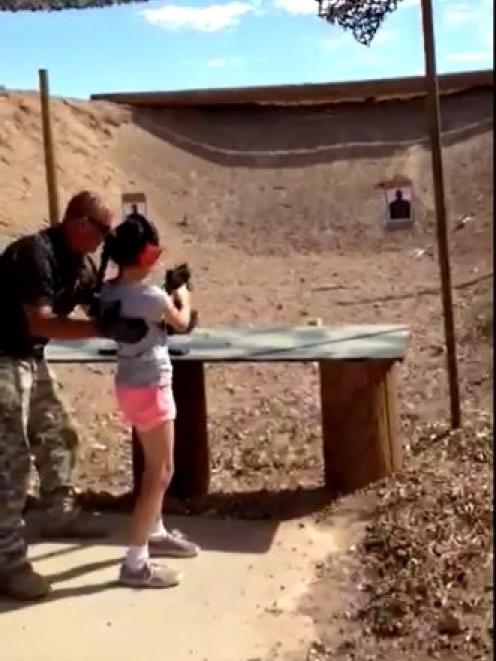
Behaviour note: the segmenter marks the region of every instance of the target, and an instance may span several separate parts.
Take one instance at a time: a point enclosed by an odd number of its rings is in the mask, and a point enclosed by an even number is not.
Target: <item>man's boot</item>
[[[27,562],[15,569],[0,573],[0,595],[5,596],[12,599],[26,601],[34,601],[47,596],[51,592],[51,587],[46,578],[35,572],[31,564]]]
[[[40,533],[43,538],[52,540],[73,539],[80,539],[84,540],[89,539],[101,538],[107,535],[108,529],[97,515],[93,513],[89,513],[78,510],[59,517],[48,516],[43,522],[40,529]]]
[[[72,488],[59,488],[58,490],[50,494],[45,494],[44,503],[44,511],[40,531],[41,536],[46,539],[58,540],[67,539],[91,539],[104,537],[107,533],[107,529],[99,516],[91,512],[83,512],[77,503]]]

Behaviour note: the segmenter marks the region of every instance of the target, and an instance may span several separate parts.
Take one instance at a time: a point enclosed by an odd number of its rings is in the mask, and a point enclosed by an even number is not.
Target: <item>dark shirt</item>
[[[33,337],[30,333],[23,305],[49,304],[55,314],[65,316],[72,312],[77,305],[90,305],[96,282],[96,271],[94,263],[89,257],[76,254],[70,251],[60,225],[17,240],[8,246],[0,257],[0,266],[2,319],[0,323],[0,353],[6,354],[21,358],[39,355],[40,350],[48,342],[46,338]]]

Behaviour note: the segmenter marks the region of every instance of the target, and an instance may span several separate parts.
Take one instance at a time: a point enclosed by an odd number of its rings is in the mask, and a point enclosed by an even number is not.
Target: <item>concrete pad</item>
[[[314,638],[313,625],[309,618],[296,612],[299,599],[313,578],[313,564],[342,547],[342,532],[319,528],[308,520],[283,522],[222,520],[211,518],[170,518],[167,523],[183,530],[203,546],[204,552],[196,559],[166,561],[183,573],[181,586],[167,590],[133,590],[114,585],[124,548],[123,529],[128,518],[109,516],[109,528],[113,531],[110,539],[94,545],[67,543],[34,543],[30,548],[30,555],[37,569],[51,580],[54,590],[50,598],[37,604],[21,604],[0,600],[0,658],[4,661],[202,661],[252,661],[265,659],[268,651],[293,652]]]

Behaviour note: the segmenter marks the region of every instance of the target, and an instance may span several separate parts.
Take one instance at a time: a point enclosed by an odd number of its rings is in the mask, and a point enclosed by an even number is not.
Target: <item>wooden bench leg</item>
[[[168,492],[171,496],[181,499],[199,498],[208,494],[210,478],[210,457],[208,441],[206,397],[204,369],[203,362],[183,361],[174,361],[174,372],[173,383],[174,395],[177,407],[177,416],[175,428],[175,473]]]
[[[336,494],[350,493],[390,474],[400,468],[402,460],[401,442],[397,435],[394,378],[394,363],[390,361],[320,361],[320,382],[324,462],[326,487]]]
[[[177,415],[175,427],[175,444],[174,455],[175,467],[174,476],[167,494],[180,499],[195,499],[208,494],[210,475],[210,460],[208,442],[204,370],[203,363],[188,361],[175,361],[174,366],[173,388],[177,409]],[[142,449],[133,429],[132,441],[133,498],[136,499],[141,487],[142,475],[144,468],[144,458]]]

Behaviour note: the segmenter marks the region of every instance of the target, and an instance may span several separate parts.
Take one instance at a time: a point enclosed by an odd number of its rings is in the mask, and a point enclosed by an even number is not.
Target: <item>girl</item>
[[[144,451],[145,465],[141,490],[132,515],[129,547],[120,569],[120,582],[129,586],[163,588],[179,584],[179,576],[173,569],[150,563],[150,552],[155,556],[191,557],[198,554],[199,548],[179,533],[167,531],[163,525],[161,515],[163,496],[169,485],[173,471],[174,420],[176,412],[172,389],[172,367],[167,346],[166,323],[180,331],[186,329],[190,320],[190,302],[188,289],[184,286],[171,297],[158,286],[145,283],[161,254],[157,230],[150,221],[138,214],[132,214],[118,226],[109,241],[109,256],[119,269],[117,277],[104,285],[100,296],[101,308],[120,302],[122,315],[144,319],[148,325],[147,335],[135,344],[117,343],[117,370],[115,380],[117,401],[124,416],[136,430]]]

